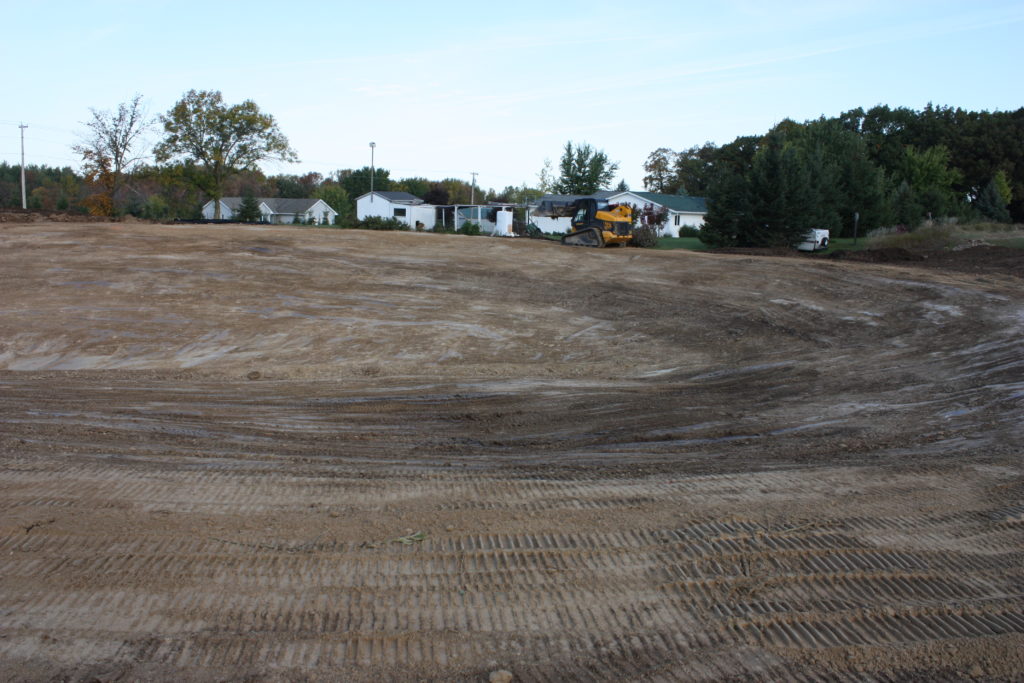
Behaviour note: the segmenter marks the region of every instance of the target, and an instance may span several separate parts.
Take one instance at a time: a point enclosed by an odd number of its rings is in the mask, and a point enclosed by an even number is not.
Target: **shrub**
[[[702,231],[698,228],[693,226],[681,226],[679,229],[678,237],[682,238],[686,237],[691,238],[699,238]]]
[[[469,235],[480,235],[480,225],[477,223],[469,221],[465,221],[458,230],[458,234]]]
[[[170,217],[170,207],[166,200],[160,195],[152,195],[146,199],[140,213],[142,218],[153,220],[165,220]]]
[[[408,231],[409,227],[406,223],[395,218],[385,218],[373,216],[364,219],[356,224],[354,227],[367,230],[396,231]]]
[[[632,212],[633,224],[633,237],[628,245],[642,248],[653,248],[657,246],[660,233],[668,219],[668,210],[664,207],[656,207],[651,204],[646,204],[640,209],[634,207]]]
[[[632,240],[628,244],[631,246],[643,248],[652,248],[657,246],[658,242],[658,227],[652,226],[641,225],[634,228]]]
[[[874,249],[883,248],[902,248],[910,250],[935,250],[951,248],[961,241],[961,236],[952,225],[933,224],[923,226],[912,232],[902,231],[898,228],[879,229],[871,232],[869,239],[869,247]]]

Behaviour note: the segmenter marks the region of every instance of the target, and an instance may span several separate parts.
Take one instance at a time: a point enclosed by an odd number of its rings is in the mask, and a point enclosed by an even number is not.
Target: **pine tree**
[[[979,195],[975,205],[978,210],[986,217],[997,222],[1010,222],[1010,216],[1005,199],[999,188],[996,178],[994,178],[988,182]]]
[[[240,222],[259,222],[262,218],[262,216],[257,199],[250,193],[248,193],[243,196],[238,210],[235,215],[235,219]]]

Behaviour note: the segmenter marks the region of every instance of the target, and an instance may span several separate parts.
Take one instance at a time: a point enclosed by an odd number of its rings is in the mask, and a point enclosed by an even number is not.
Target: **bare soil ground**
[[[0,680],[481,680],[503,668],[522,680],[1021,680],[1024,672],[1024,288],[1017,261],[983,270],[890,263],[615,249],[572,249],[538,241],[282,228],[11,222],[0,225]]]

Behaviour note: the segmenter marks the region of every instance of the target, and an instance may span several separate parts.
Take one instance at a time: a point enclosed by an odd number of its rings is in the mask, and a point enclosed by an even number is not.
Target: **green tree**
[[[822,169],[820,158],[809,157],[794,140],[796,129],[778,128],[767,135],[758,146],[748,170],[744,171],[742,164],[720,163],[714,168],[708,194],[708,211],[701,234],[702,241],[714,246],[765,247],[794,245],[823,218],[820,188],[812,178],[812,169]]]
[[[105,196],[93,205],[109,207],[110,214],[117,213],[118,195],[126,176],[143,157],[139,149],[140,140],[150,126],[140,94],[136,94],[127,102],[120,104],[115,112],[90,109],[93,118],[84,124],[87,129],[80,143],[73,146],[73,151],[83,157],[83,169],[88,179],[99,184],[103,189]]]
[[[1009,200],[1001,190],[1001,185],[1006,187],[1005,177],[1002,183],[998,182],[997,177],[993,177],[981,192],[975,204],[977,209],[986,217],[998,222],[1009,222],[1011,218],[1007,207]]]
[[[708,175],[707,212],[705,216],[705,223],[699,235],[701,241],[713,247],[729,247],[739,245],[753,225],[754,218],[749,183],[743,174],[729,164],[716,165]]]
[[[839,120],[822,118],[805,124],[796,132],[796,138],[803,149],[808,161],[812,184],[818,194],[818,208],[815,215],[816,227],[829,229],[834,237],[853,234],[854,213],[860,214],[859,224],[862,229],[869,230],[881,225],[885,214],[885,174],[870,160],[864,140],[855,132],[844,126]]]
[[[889,203],[892,220],[898,225],[913,228],[919,224],[924,214],[924,209],[910,183],[904,180],[894,187],[890,195]]]
[[[439,182],[447,193],[449,204],[471,204],[475,193],[470,183],[460,179],[454,178],[447,178]]]
[[[251,99],[232,106],[225,105],[220,91],[202,91],[190,90],[167,114],[160,117],[166,135],[153,152],[158,162],[180,161],[194,166],[193,181],[215,201],[215,218],[220,218],[220,201],[225,178],[241,169],[254,169],[261,160],[274,159],[291,162],[297,161],[297,157],[272,116],[262,112]]]
[[[676,177],[675,168],[678,157],[677,153],[668,148],[662,147],[652,152],[645,162],[643,167],[646,174],[643,179],[643,183],[646,190],[659,193],[672,193],[676,184]]]
[[[609,186],[618,168],[618,164],[610,162],[604,151],[597,150],[587,143],[582,143],[574,146],[570,140],[565,146],[559,167],[561,176],[554,182],[553,191],[558,194],[570,194],[589,195]]]
[[[1007,177],[1003,170],[998,170],[989,183],[993,184],[996,191],[1004,204],[1008,205],[1013,199],[1013,192]]]
[[[707,194],[711,179],[712,169],[720,154],[726,154],[726,148],[719,149],[712,142],[706,142],[702,147],[694,146],[675,155],[673,174],[672,178],[665,186],[664,192],[672,194],[687,194],[695,196],[703,196]]]
[[[550,159],[545,158],[541,171],[538,174],[538,188],[545,194],[554,192],[556,180]]]
[[[755,155],[751,171],[750,184],[751,209],[753,219],[741,236],[740,245],[753,247],[788,246],[795,244],[814,226],[819,212],[818,196],[812,183],[808,164],[802,151],[782,133],[768,135],[765,145]]]
[[[268,180],[276,186],[276,192],[275,196],[285,198],[312,198],[315,190],[324,180],[323,176],[315,171],[301,175],[283,174],[270,177]]]
[[[949,149],[943,146],[936,146],[921,151],[911,145],[905,148],[902,162],[893,176],[897,182],[908,182],[924,212],[936,217],[947,215],[954,210],[956,202],[953,186],[961,177],[960,172],[949,167],[951,157]]]
[[[338,183],[334,181],[324,181],[313,193],[313,197],[324,201],[337,212],[335,223],[339,225],[347,225],[355,218],[355,207],[347,191]]]
[[[431,183],[428,179],[420,177],[415,177],[411,178],[405,178],[394,184],[394,189],[407,192],[422,199],[431,187]]]
[[[432,182],[430,188],[422,197],[426,203],[434,205],[445,205],[449,204],[449,196],[447,188],[441,182]]]
[[[372,174],[372,183],[374,191],[382,192],[392,190],[392,182],[390,178],[390,173],[387,169],[366,167],[357,170],[349,169],[337,171],[338,181],[353,201],[370,191]]]
[[[248,193],[243,196],[238,210],[234,217],[240,222],[247,222],[252,223],[261,221],[262,216],[258,201],[253,194]]]

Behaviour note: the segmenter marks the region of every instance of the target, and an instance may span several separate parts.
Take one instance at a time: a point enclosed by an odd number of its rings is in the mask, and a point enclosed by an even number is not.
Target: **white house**
[[[642,209],[644,205],[650,204],[657,208],[662,207],[668,210],[668,220],[662,231],[663,236],[678,237],[680,228],[687,226],[701,228],[707,211],[705,198],[635,191],[599,191],[591,195],[549,195],[537,200],[572,200],[587,196],[605,200],[612,204],[628,203]],[[567,232],[570,228],[570,217],[558,218],[531,216],[529,220],[546,233]]]
[[[650,204],[657,208],[665,208],[668,212],[668,219],[662,231],[662,236],[671,237],[678,237],[680,228],[685,227],[702,228],[707,210],[706,199],[702,197],[695,197],[683,195],[673,195],[649,192],[630,191],[612,193],[608,198],[609,202],[614,204],[629,203],[641,208],[646,204]]]
[[[436,207],[431,204],[425,204],[423,200],[410,193],[397,191],[375,191],[359,196],[356,201],[356,211],[358,220],[363,220],[368,217],[393,218],[406,223],[411,229],[415,229],[417,222],[422,224],[425,229],[432,230],[436,221]]]
[[[295,223],[298,216],[298,222],[325,225],[333,224],[337,215],[336,211],[321,199],[269,198],[256,198],[262,217],[261,222],[276,224],[288,224]],[[221,219],[231,220],[238,210],[242,202],[242,197],[226,197],[221,199]],[[215,202],[211,199],[202,207],[202,214],[205,219],[212,220],[215,214]]]

